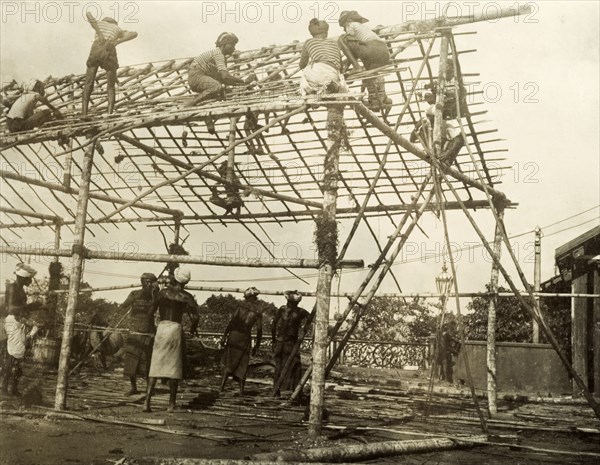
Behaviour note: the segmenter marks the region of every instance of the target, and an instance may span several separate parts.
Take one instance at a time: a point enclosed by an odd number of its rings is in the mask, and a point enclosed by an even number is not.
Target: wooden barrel
[[[60,353],[60,340],[49,338],[39,338],[34,341],[33,348],[33,360],[39,363],[45,364],[57,367]]]

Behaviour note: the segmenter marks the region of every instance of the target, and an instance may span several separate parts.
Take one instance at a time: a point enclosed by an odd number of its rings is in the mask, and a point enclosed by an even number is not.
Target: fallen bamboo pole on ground
[[[127,426],[158,432],[193,437],[215,441],[227,441],[231,437],[223,436],[212,436],[204,435],[191,431],[173,429],[145,424],[143,423],[149,419],[139,419],[140,422],[126,421],[104,417],[96,417],[88,415],[60,412],[54,411],[49,409],[45,409],[41,412],[29,411],[20,411],[1,410],[1,414],[24,415],[34,415],[43,416],[49,418],[54,418],[74,420],[79,420]]]
[[[259,460],[261,461],[254,461],[231,459],[217,459],[195,458],[167,458],[149,457],[147,458],[140,459],[141,463],[155,465],[281,465],[281,462]],[[326,465],[325,463],[321,464],[312,461],[310,464],[297,462],[296,465]]]
[[[390,441],[359,445],[351,445],[340,447],[293,450],[252,455],[248,458],[257,461],[294,462],[302,461],[307,462],[325,462],[360,461],[406,454],[424,452],[443,451],[473,447],[476,443],[472,441],[442,438],[431,438],[433,439],[398,441]]]

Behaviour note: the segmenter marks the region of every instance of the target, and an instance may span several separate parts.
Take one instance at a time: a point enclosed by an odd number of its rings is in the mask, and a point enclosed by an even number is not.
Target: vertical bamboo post
[[[534,258],[534,291],[539,293],[541,284],[541,230],[538,225],[535,229]],[[533,343],[539,343],[539,326],[537,320],[533,318],[532,327],[533,331],[532,340]],[[537,303],[536,308],[539,308],[539,297],[535,297],[536,303]]]
[[[596,396],[600,397],[600,298],[596,296],[593,300],[593,346],[594,362],[593,366],[594,372],[594,388]],[[600,294],[600,267],[596,266],[592,273],[593,273],[593,294]]]
[[[58,219],[54,222],[55,224],[55,228],[54,247],[56,250],[60,250],[61,232],[62,220]],[[53,261],[56,262],[60,261],[58,256],[55,256]]]
[[[309,437],[314,440],[321,435],[322,425],[322,416],[324,397],[325,371],[327,360],[328,328],[331,286],[337,255],[337,236],[336,207],[337,197],[340,142],[342,138],[342,133],[345,129],[343,118],[344,105],[336,105],[328,108],[328,118],[327,127],[328,131],[327,150],[324,161],[323,190],[323,207],[321,217],[317,226],[317,240],[322,242],[318,244],[320,265],[318,274],[313,352],[313,366],[311,382],[310,412],[308,429]]]
[[[71,182],[71,173],[73,146],[73,138],[71,137],[69,141],[69,150],[66,154],[65,159],[65,163],[63,175],[63,185],[69,189]],[[74,111],[75,109],[74,86],[73,82],[70,85],[70,93],[71,103],[69,104],[69,108]]]
[[[226,179],[229,183],[233,183],[235,180],[235,149],[231,149],[228,154],[227,168]],[[236,117],[231,117],[230,120],[229,143],[229,148],[234,147],[236,140],[236,133],[238,118]]]
[[[587,299],[576,298],[574,296],[571,300],[572,318],[572,363],[573,369],[579,376],[586,388],[588,385],[588,364],[587,341],[588,312]],[[587,286],[588,275],[586,273],[573,279],[572,284],[572,293],[585,293],[588,291]],[[582,393],[582,389],[577,382],[573,382],[573,396],[581,397]]]
[[[438,83],[436,97],[435,111],[433,133],[433,156],[437,157],[442,151],[444,141],[446,137],[444,133],[446,126],[443,119],[443,111],[445,96],[446,80],[448,56],[449,42],[447,32],[444,32],[441,38],[440,45],[440,52],[438,76]]]
[[[490,291],[492,295],[489,303],[488,312],[487,337],[487,387],[488,409],[490,417],[497,414],[497,377],[496,354],[496,313],[499,273],[499,268],[494,260],[492,264],[490,284]],[[501,257],[502,235],[500,225],[496,224],[493,247],[493,252],[497,257]],[[499,219],[504,219],[504,207],[499,207],[497,211]]]
[[[53,292],[49,292],[50,305],[50,309],[53,314],[52,337],[55,337],[57,334],[58,320],[57,316],[58,306],[58,295]],[[58,218],[54,221],[55,227],[54,247],[57,251],[60,249],[61,233],[62,220]],[[59,263],[59,258],[57,255],[53,260],[54,263]]]
[[[73,250],[71,262],[71,268],[68,300],[65,318],[59,363],[55,401],[55,410],[64,410],[66,406],[66,400],[68,377],[68,368],[72,342],[75,312],[78,301],[84,258],[84,248],[85,226],[92,168],[95,145],[93,142],[86,148],[82,164],[82,170],[75,222],[75,228]]]
[[[174,244],[179,245],[180,239],[181,221],[180,217],[175,219],[174,228]]]

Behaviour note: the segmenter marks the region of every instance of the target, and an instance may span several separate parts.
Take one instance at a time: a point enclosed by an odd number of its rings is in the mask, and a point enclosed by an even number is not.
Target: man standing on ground
[[[26,347],[26,339],[33,337],[37,331],[37,327],[33,325],[33,328],[29,334],[27,332],[28,328],[25,323],[25,315],[27,307],[27,296],[23,288],[30,285],[37,271],[29,265],[20,262],[15,269],[16,280],[7,287],[6,304],[8,308],[8,314],[4,320],[3,324],[6,336],[6,341],[7,351],[3,374],[1,389],[3,395],[9,395],[8,385],[11,380],[10,395],[19,396],[18,383],[22,373],[21,363],[25,355]]]
[[[275,396],[279,398],[281,390],[289,390],[294,389],[301,379],[302,375],[302,370],[299,350],[292,354],[298,341],[303,339],[304,335],[304,326],[306,321],[310,316],[309,312],[297,305],[302,299],[302,295],[299,291],[285,291],[285,296],[287,300],[287,305],[280,307],[277,312],[271,326],[274,357],[275,365],[274,380]],[[282,380],[280,378],[284,367],[290,357],[292,357],[291,364],[287,372]],[[280,380],[281,382],[278,387],[277,384]]]
[[[256,325],[257,329],[256,343],[252,351],[252,355],[256,355],[259,349],[262,337],[262,314],[258,306],[259,305],[258,296],[260,292],[254,287],[249,287],[244,293],[245,301],[240,304],[234,313],[226,329],[223,337],[221,341],[221,346],[225,348],[223,359],[224,370],[221,388],[221,392],[223,391],[227,380],[230,375],[239,382],[240,392],[240,396],[243,395],[246,376],[250,355],[252,338],[251,333],[252,327]]]
[[[153,348],[144,411],[149,412],[152,393],[158,377],[169,379],[169,387],[170,395],[168,412],[175,411],[176,398],[179,382],[183,377],[184,369],[185,343],[182,325],[182,318],[184,313],[188,314],[192,321],[192,334],[198,324],[197,305],[194,297],[183,288],[191,280],[191,272],[187,269],[179,267],[174,272],[174,281],[159,292],[153,308],[159,310],[160,320],[156,333]]]
[[[134,333],[126,336],[124,351],[124,376],[130,378],[131,388],[127,395],[133,395],[138,393],[137,386],[137,378],[142,377],[147,379],[152,351],[153,339],[152,335],[155,331],[153,313],[153,305],[158,293],[157,277],[151,273],[142,273],[141,278],[142,289],[132,291],[122,305],[120,309],[128,309],[130,313],[128,319],[128,329]]]

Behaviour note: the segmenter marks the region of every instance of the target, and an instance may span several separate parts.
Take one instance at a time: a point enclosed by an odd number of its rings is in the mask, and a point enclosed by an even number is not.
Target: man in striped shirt
[[[340,48],[352,63],[357,66],[356,58],[360,59],[367,71],[390,64],[390,55],[386,44],[378,35],[365,25],[369,21],[355,11],[344,11],[340,14],[339,25],[344,28],[345,32],[339,39]],[[388,109],[392,102],[385,92],[385,81],[383,77],[376,77],[364,80],[368,93],[368,103],[370,108],[375,111]]]
[[[331,93],[342,92],[347,92],[348,88],[341,73],[341,53],[338,44],[335,40],[327,38],[329,25],[324,21],[320,21],[313,17],[309,24],[309,31],[313,37],[305,42],[302,50],[299,67],[302,71],[300,87],[302,95],[325,92]]]
[[[240,86],[248,84],[257,79],[256,75],[252,74],[245,80],[236,77],[230,74],[227,70],[227,62],[226,57],[232,55],[235,51],[235,46],[239,40],[235,34],[224,32],[218,36],[216,43],[216,48],[203,53],[193,60],[188,71],[188,82],[191,90],[199,95],[187,106],[194,106],[201,102],[211,98],[217,98],[221,97],[222,84]]]
[[[96,32],[96,36],[91,48],[89,56],[86,63],[87,68],[84,89],[82,107],[82,115],[86,116],[88,112],[89,101],[94,87],[95,78],[99,67],[103,68],[107,73],[107,81],[108,113],[111,114],[114,110],[115,102],[116,98],[115,87],[117,80],[117,70],[119,66],[116,51],[116,46],[124,42],[135,39],[138,33],[122,30],[114,19],[107,17],[100,21],[96,21],[89,11],[86,15],[91,25]]]

